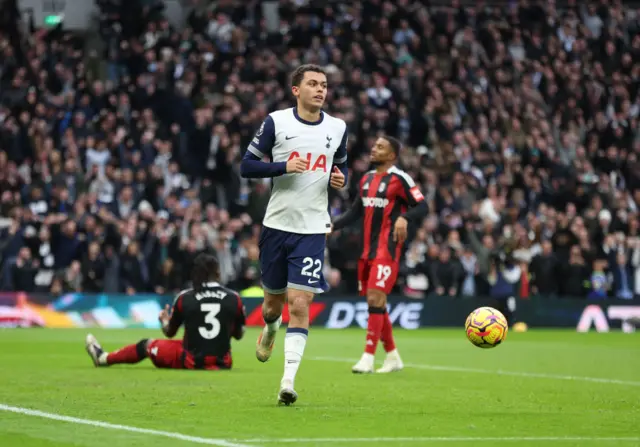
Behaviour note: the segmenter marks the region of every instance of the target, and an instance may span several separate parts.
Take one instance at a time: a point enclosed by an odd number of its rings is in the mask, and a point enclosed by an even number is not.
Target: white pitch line
[[[25,415],[65,422],[102,428],[112,430],[116,430],[170,438],[184,441],[221,447],[252,447],[245,444],[227,441],[223,439],[204,438],[186,435],[178,433],[149,429],[110,423],[99,421],[66,416],[53,413],[49,413],[25,408],[0,404],[0,411],[5,411]]]
[[[473,373],[487,374],[518,377],[538,378],[573,381],[582,381],[586,382],[610,384],[640,387],[640,382],[636,381],[602,378],[580,376],[553,374],[524,372],[497,370],[491,370],[463,367],[405,363],[406,367],[418,369],[450,372]],[[310,360],[350,363],[358,361],[354,359],[335,357],[326,357],[311,357]]]
[[[381,437],[377,438],[294,438],[272,439],[246,439],[241,441],[245,443],[299,443],[303,444],[324,443],[349,443],[353,442],[364,443],[373,443],[377,442],[386,443],[404,442],[402,443],[420,442],[424,443],[437,442],[608,442],[640,442],[640,437],[396,437]]]
[[[361,438],[315,438],[249,439],[228,441],[223,439],[205,438],[186,435],[178,433],[155,430],[72,417],[19,407],[0,404],[0,411],[4,411],[59,421],[108,429],[165,437],[190,442],[221,447],[252,447],[264,443],[274,444],[291,443],[331,443],[367,443],[384,442],[388,443],[403,442],[542,442],[546,441],[553,442],[571,441],[586,442],[640,442],[640,437],[383,437]]]

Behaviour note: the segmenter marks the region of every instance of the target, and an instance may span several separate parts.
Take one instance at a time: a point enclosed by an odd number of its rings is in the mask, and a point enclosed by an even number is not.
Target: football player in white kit
[[[261,362],[267,361],[271,356],[277,331],[281,323],[284,304],[287,297],[290,318],[284,342],[285,362],[278,398],[279,403],[290,405],[298,399],[294,388],[294,382],[304,351],[308,335],[309,309],[315,293],[324,293],[328,288],[322,273],[326,238],[332,227],[328,210],[328,184],[337,189],[344,187],[347,177],[347,128],[345,122],[322,111],[327,94],[327,78],[323,69],[315,65],[302,65],[293,72],[291,80],[292,92],[297,101],[296,107],[276,111],[269,114],[257,132],[242,161],[241,173],[244,178],[273,178],[272,191],[264,219],[260,243],[261,277],[265,294],[262,308],[265,325],[257,340],[256,355]]]

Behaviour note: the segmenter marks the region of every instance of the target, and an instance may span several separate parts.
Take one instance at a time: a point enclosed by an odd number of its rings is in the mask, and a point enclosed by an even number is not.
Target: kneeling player
[[[364,217],[363,227],[364,247],[358,265],[358,284],[360,296],[367,296],[369,315],[365,351],[360,360],[351,370],[355,373],[373,373],[377,341],[382,340],[387,355],[383,365],[377,372],[386,373],[402,370],[403,363],[395,346],[392,331],[392,326],[387,310],[387,296],[394,287],[398,272],[402,246],[407,236],[408,220],[419,220],[427,214],[427,208],[423,196],[409,175],[395,166],[401,146],[399,141],[390,137],[382,137],[377,139],[371,153],[371,161],[377,168],[369,172],[361,179],[359,193],[350,210],[336,220],[332,229],[337,230],[357,221],[360,217]]]
[[[193,288],[183,291],[176,297],[172,309],[167,308],[160,313],[159,317],[164,335],[169,338],[174,337],[182,323],[185,327],[184,340],[145,339],[110,353],[104,351],[94,336],[89,333],[86,338],[86,349],[96,366],[107,366],[125,363],[137,363],[149,357],[155,366],[159,368],[188,369],[205,369],[209,370],[228,369],[232,368],[231,345],[231,337],[240,340],[244,334],[245,314],[240,296],[235,292],[222,286],[217,282],[219,277],[219,266],[215,256],[200,254],[195,258],[192,273]]]

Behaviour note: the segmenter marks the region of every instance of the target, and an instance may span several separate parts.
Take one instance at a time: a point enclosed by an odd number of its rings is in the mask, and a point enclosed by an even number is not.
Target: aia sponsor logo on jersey
[[[389,199],[385,198],[377,197],[362,197],[363,206],[366,208],[368,207],[385,208],[389,203]]]
[[[307,163],[307,170],[314,171],[320,171],[327,172],[327,159],[325,155],[321,155],[313,159],[311,153],[301,154],[296,151],[292,152],[287,161],[288,161],[296,157],[305,158]]]

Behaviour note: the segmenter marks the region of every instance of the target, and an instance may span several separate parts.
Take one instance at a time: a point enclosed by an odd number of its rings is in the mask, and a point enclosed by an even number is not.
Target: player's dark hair
[[[390,145],[397,158],[399,156],[401,148],[402,148],[402,143],[397,139],[393,137],[387,135],[383,135],[381,138],[385,139]]]
[[[303,79],[306,72],[311,72],[325,74],[326,76],[326,71],[321,67],[317,65],[313,64],[303,64],[295,69],[291,75],[291,86],[299,87]]]
[[[193,284],[193,288],[196,290],[200,289],[204,283],[212,281],[217,281],[219,277],[219,264],[217,259],[214,255],[206,253],[200,253],[195,257],[191,274],[191,279]]]

